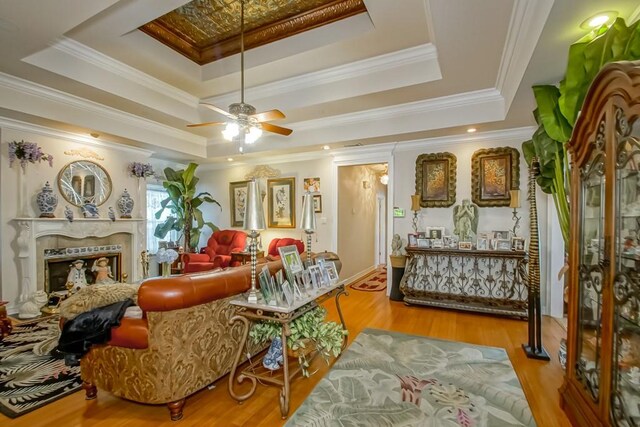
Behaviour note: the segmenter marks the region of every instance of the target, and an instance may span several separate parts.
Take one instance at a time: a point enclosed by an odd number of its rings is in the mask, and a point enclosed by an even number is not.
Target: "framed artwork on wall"
[[[267,179],[268,209],[268,228],[295,228],[295,177],[288,178]]]
[[[230,222],[232,227],[242,227],[244,223],[244,214],[248,185],[248,181],[229,182],[230,202]]]
[[[519,178],[520,172],[519,168],[520,154],[516,148],[508,147],[501,147],[499,148],[485,149],[477,150],[472,157],[472,198],[473,202],[480,207],[499,207],[503,206],[508,207],[510,202],[510,189],[519,189]]]
[[[303,187],[305,192],[309,191],[310,193],[320,192],[320,179],[319,177],[316,177],[312,178],[304,178],[303,181]]]
[[[315,194],[317,195],[313,195],[313,199],[314,213],[322,213],[322,197],[323,196]],[[302,197],[302,201],[304,204],[304,194]]]
[[[456,156],[448,152],[438,153],[422,154],[417,157],[416,164],[416,194],[420,195],[420,207],[448,207],[454,204],[456,199]]]

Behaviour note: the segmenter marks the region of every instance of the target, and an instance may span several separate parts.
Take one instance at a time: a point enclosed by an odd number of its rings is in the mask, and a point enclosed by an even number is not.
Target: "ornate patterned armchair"
[[[184,273],[200,272],[214,269],[215,268],[225,268],[230,266],[231,256],[231,252],[239,252],[244,250],[247,236],[244,232],[236,230],[220,230],[213,233],[209,239],[206,246],[202,248],[199,254],[185,254],[183,257],[184,269]]]

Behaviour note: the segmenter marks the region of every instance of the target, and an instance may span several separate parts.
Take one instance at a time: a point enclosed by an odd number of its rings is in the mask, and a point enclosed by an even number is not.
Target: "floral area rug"
[[[387,285],[387,268],[381,268],[375,270],[369,275],[359,280],[355,283],[349,286],[356,290],[373,292],[374,291],[381,291],[386,289]]]
[[[354,341],[289,420],[285,426],[407,426],[474,427],[535,426],[535,422],[520,384],[504,349],[433,339],[381,330],[365,329]]]
[[[55,352],[59,333],[58,316],[30,323],[23,323],[14,327],[13,331],[0,342],[0,412],[9,417],[14,418],[34,410],[80,389],[81,388],[80,367],[66,367],[62,356],[57,356]]]

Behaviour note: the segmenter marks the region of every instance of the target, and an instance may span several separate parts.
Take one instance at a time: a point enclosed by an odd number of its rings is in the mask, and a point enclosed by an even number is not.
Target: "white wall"
[[[0,260],[0,299],[10,301],[9,310],[15,311],[15,301],[20,292],[18,276],[18,264],[15,239],[17,230],[13,219],[19,216],[18,202],[21,192],[18,175],[23,173],[18,161],[9,168],[8,143],[21,140],[37,143],[44,153],[53,155],[53,168],[46,162],[27,165],[23,183],[24,195],[28,202],[26,217],[39,217],[39,212],[34,198],[48,180],[59,199],[58,207],[55,212],[55,217],[64,217],[64,208],[68,204],[60,194],[57,184],[57,176],[60,170],[70,162],[85,159],[77,155],[68,155],[63,152],[71,150],[89,149],[101,156],[104,160],[89,159],[103,166],[110,175],[113,187],[110,197],[99,209],[101,217],[107,217],[107,208],[112,205],[117,213],[116,202],[126,187],[135,201],[134,212],[135,217],[141,204],[145,205],[145,184],[143,180],[138,194],[138,179],[128,175],[127,168],[132,161],[147,162],[150,152],[97,141],[93,142],[89,137],[84,143],[81,138],[74,138],[69,134],[32,125],[26,125],[0,119],[0,196],[1,203],[0,210],[0,252],[2,256]],[[76,216],[81,216],[80,208],[71,206]]]
[[[267,251],[271,239],[287,237],[299,239],[306,243],[306,234],[299,228],[303,195],[303,178],[319,177],[321,183],[322,213],[316,214],[317,222],[317,229],[312,241],[312,251],[317,252],[331,249],[331,227],[335,225],[335,220],[332,216],[333,208],[332,199],[329,195],[333,184],[331,170],[331,158],[323,157],[318,159],[284,163],[268,164],[281,172],[279,177],[295,177],[295,206],[296,228],[273,228],[262,231],[262,249]],[[222,229],[230,229],[230,201],[229,186],[230,182],[245,180],[245,176],[256,167],[252,164],[245,164],[217,170],[207,170],[203,166],[195,173],[200,177],[199,190],[210,192],[215,200],[221,204],[221,209],[216,206],[208,205],[203,206],[205,220],[209,220]],[[211,233],[207,228],[201,237],[199,247],[204,246]],[[266,179],[258,179],[262,190],[266,191]],[[267,210],[267,196],[264,200],[265,221],[268,221]]]

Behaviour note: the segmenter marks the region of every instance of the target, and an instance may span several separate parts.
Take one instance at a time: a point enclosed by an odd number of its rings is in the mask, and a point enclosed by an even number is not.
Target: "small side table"
[[[247,252],[231,252],[231,256],[230,265],[233,265],[236,261],[243,265],[251,262],[251,257],[250,252],[246,251]],[[256,258],[259,259],[264,257],[264,251],[256,251]]]
[[[289,411],[290,385],[291,378],[302,369],[298,366],[292,370],[289,369],[289,362],[287,354],[287,339],[291,333],[290,326],[291,322],[334,296],[340,321],[344,329],[347,329],[344,320],[339,302],[339,296],[348,294],[345,288],[346,281],[341,281],[332,286],[315,290],[315,293],[289,307],[278,307],[261,304],[249,304],[243,295],[229,303],[235,307],[235,314],[229,321],[230,325],[236,322],[241,322],[243,326],[242,336],[238,349],[229,377],[228,389],[231,396],[240,403],[250,398],[255,392],[258,380],[263,383],[280,387],[279,401],[282,418],[287,418]],[[257,357],[246,367],[242,369],[236,377],[237,372],[249,332],[251,321],[273,321],[282,324],[282,345],[284,354],[282,371],[270,371],[262,367],[262,357]],[[251,383],[249,391],[241,396],[234,391],[235,382],[240,384],[248,379]],[[345,335],[342,350],[346,347],[349,338]]]

